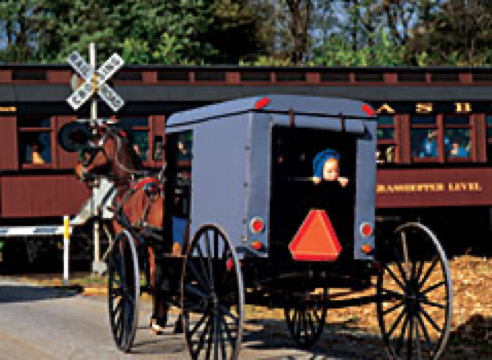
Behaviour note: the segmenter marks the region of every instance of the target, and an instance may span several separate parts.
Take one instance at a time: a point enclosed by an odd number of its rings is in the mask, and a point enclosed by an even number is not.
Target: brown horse
[[[144,171],[142,163],[132,144],[129,132],[112,124],[92,124],[92,134],[88,138],[81,154],[82,159],[76,168],[77,175],[88,184],[99,177],[104,177],[112,181],[116,187],[116,195],[112,208],[116,215],[112,221],[113,233],[117,234],[130,225],[135,230],[154,230],[153,234],[161,234],[163,227],[164,215],[163,186],[159,176],[150,176]],[[150,277],[150,291],[153,301],[153,312],[151,323],[154,332],[160,333],[166,321],[167,308],[163,301],[159,287],[155,251],[152,246],[148,246],[148,250]],[[125,222],[120,221],[124,218]]]

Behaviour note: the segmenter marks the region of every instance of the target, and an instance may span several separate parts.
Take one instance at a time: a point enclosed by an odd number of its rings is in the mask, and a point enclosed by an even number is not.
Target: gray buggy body
[[[361,224],[370,223],[374,229],[376,162],[376,117],[365,114],[362,102],[343,99],[280,95],[270,95],[230,101],[175,114],[167,122],[166,135],[192,130],[191,191],[190,233],[194,234],[203,224],[215,224],[225,232],[236,249],[239,258],[249,255],[268,257],[270,253],[272,191],[272,134],[275,128],[290,128],[293,132],[303,129],[326,132],[332,136],[344,133],[354,139],[355,159],[354,187],[355,191],[353,213],[353,259],[373,259],[372,254],[364,254],[361,249],[364,243],[374,248],[374,234],[364,237],[361,233]],[[265,230],[258,234],[253,234],[249,225],[254,217],[260,217],[265,223]],[[251,241],[260,241],[263,245],[263,252],[251,250]],[[312,165],[312,158],[305,161]],[[331,146],[327,141],[326,148]]]

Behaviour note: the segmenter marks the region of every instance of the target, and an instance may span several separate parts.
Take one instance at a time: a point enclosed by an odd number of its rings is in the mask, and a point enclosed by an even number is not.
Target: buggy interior
[[[192,131],[186,131],[168,135],[166,139],[166,172],[165,195],[165,215],[164,231],[166,239],[173,239],[172,244],[178,244],[183,247],[189,235],[189,230],[191,191],[191,170],[192,148]]]
[[[270,244],[271,254],[284,254],[279,256],[291,258],[287,245],[290,243],[303,223],[311,209],[325,210],[342,247],[342,252],[340,256],[349,258],[353,253],[356,176],[356,138],[353,134],[336,132],[325,130],[277,126],[272,130],[272,170],[270,216]],[[323,181],[319,184],[313,184],[313,160],[318,153],[327,149],[335,150],[340,156],[340,176],[348,178],[350,183],[344,188],[336,181]]]

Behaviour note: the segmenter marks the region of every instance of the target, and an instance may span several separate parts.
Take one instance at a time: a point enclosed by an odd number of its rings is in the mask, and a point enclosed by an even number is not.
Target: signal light
[[[369,244],[364,244],[363,246],[362,244],[361,250],[363,253],[368,255],[372,253],[373,249],[372,248]]]
[[[253,241],[251,244],[251,246],[254,250],[259,251],[263,249],[263,244],[259,241]]]
[[[362,236],[367,238],[373,234],[373,226],[369,223],[365,222],[363,223],[362,223],[360,227],[360,231]]]
[[[270,104],[270,99],[267,97],[265,97],[259,100],[255,103],[255,108],[259,110],[262,109]]]
[[[259,217],[255,217],[251,219],[249,226],[250,226],[250,230],[253,234],[257,234],[263,231],[264,229],[264,224],[263,220]]]
[[[363,104],[362,106],[362,110],[369,116],[374,116],[376,112],[372,108],[372,107],[366,104]]]

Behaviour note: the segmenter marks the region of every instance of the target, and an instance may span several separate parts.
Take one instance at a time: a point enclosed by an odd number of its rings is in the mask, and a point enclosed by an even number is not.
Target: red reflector
[[[337,259],[342,249],[329,219],[325,211],[321,210],[311,210],[292,241],[289,246],[292,255],[295,260],[322,261],[333,261]]]
[[[226,263],[226,267],[229,272],[231,271],[234,266],[234,260],[233,262],[232,258],[229,258]]]
[[[259,241],[254,241],[251,243],[251,247],[255,250],[259,251],[262,250],[263,246],[263,244]]]
[[[374,108],[373,110],[372,107],[366,104],[363,104],[362,106],[362,110],[369,116],[374,116],[375,114]]]
[[[256,109],[261,109],[265,107],[270,104],[270,99],[266,97],[264,97],[256,102],[255,105]]]
[[[372,248],[369,244],[365,244],[363,245],[362,245],[361,249],[364,254],[368,254],[367,255],[372,253]]]
[[[262,219],[258,217],[254,217],[250,222],[250,229],[252,233],[256,234],[262,232],[264,229],[264,223]]]
[[[371,224],[367,223],[363,223],[360,228],[361,233],[363,237],[367,237],[371,236],[373,232],[373,228]]]

